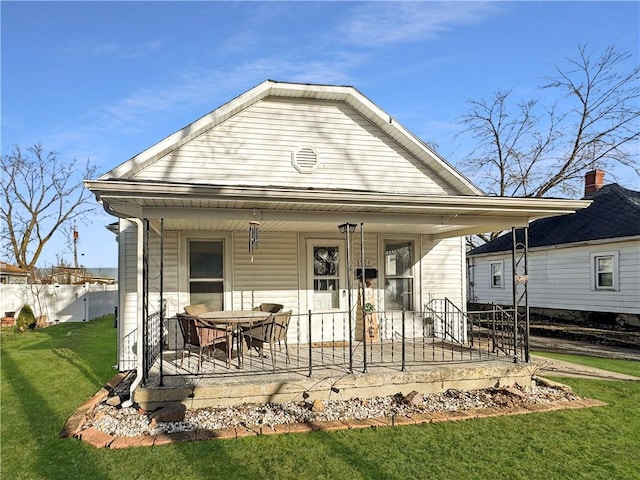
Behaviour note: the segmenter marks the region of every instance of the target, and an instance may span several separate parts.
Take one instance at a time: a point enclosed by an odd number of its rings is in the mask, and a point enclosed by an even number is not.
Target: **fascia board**
[[[510,213],[535,218],[571,213],[590,205],[591,200],[572,200],[537,198],[491,197],[473,196],[427,196],[388,194],[365,192],[345,192],[322,190],[273,189],[262,187],[239,187],[200,185],[182,185],[142,182],[102,181],[85,181],[85,185],[103,200],[108,198],[169,199],[195,199],[238,200],[251,201],[257,203],[308,203],[315,206],[324,204],[329,205],[343,204],[350,206],[403,207],[407,209],[433,209],[453,211],[482,211],[489,216],[493,213],[503,214]]]

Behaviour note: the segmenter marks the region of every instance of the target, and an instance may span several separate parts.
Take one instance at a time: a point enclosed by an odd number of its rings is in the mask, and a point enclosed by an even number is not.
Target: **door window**
[[[332,246],[328,245],[325,246],[313,245],[313,306],[314,310],[324,310],[340,308],[340,281],[339,248],[336,244]]]
[[[223,310],[224,283],[223,246],[223,241],[189,241],[189,282],[190,304],[204,304],[208,306],[213,310]]]

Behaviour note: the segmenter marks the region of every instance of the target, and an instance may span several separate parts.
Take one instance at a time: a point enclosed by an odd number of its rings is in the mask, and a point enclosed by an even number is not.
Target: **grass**
[[[634,376],[640,377],[640,362],[633,362],[616,359],[608,359],[583,355],[566,354],[562,353],[540,352],[532,352],[532,354],[545,357],[579,364]]]
[[[471,479],[501,478],[518,479],[638,479],[637,453],[640,442],[640,384],[635,382],[559,379],[580,395],[598,399],[609,404],[603,407],[415,426],[284,435],[176,444],[157,447],[120,450],[96,449],[74,439],[60,439],[58,435],[65,421],[79,405],[91,396],[115,373],[110,366],[115,363],[115,331],[112,317],[89,322],[60,325],[19,335],[4,329],[1,334],[1,476],[10,479],[172,479],[289,479],[392,479],[396,478]],[[615,362],[615,367],[638,372],[637,362]]]

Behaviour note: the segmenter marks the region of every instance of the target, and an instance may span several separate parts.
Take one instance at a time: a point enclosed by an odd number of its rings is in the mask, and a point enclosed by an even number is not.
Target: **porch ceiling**
[[[368,232],[420,233],[441,237],[458,236],[507,229],[513,226],[523,226],[538,218],[572,213],[589,205],[590,201],[572,200],[486,197],[482,196],[437,196],[403,195],[364,191],[297,189],[273,187],[243,187],[161,184],[109,181],[86,182],[109,213],[122,217],[164,219],[164,228],[169,230],[210,231],[245,231],[249,220],[258,220],[262,231],[335,232],[337,225],[345,222],[364,223]]]

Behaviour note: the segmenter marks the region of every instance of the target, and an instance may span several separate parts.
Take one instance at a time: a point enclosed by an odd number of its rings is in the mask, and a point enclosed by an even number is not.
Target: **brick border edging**
[[[422,413],[365,419],[333,420],[276,425],[275,427],[259,426],[246,427],[242,426],[210,430],[199,430],[132,437],[116,437],[92,427],[82,429],[87,417],[87,413],[106,398],[110,392],[125,378],[128,372],[117,375],[103,387],[89,400],[80,406],[76,412],[68,419],[60,435],[62,437],[72,437],[98,448],[116,449],[162,445],[179,442],[239,438],[253,436],[292,433],[303,433],[315,431],[328,431],[424,424],[533,413],[571,409],[587,408],[607,405],[606,403],[592,399],[580,399],[506,408],[478,408],[465,411]],[[539,379],[547,382],[559,385],[546,379]]]
[[[127,376],[130,372],[122,372],[117,374],[99,390],[95,395],[85,402],[79,407],[76,410],[66,422],[60,434],[60,438],[75,437],[82,428],[87,419],[87,414],[98,404],[105,400],[108,396]]]

